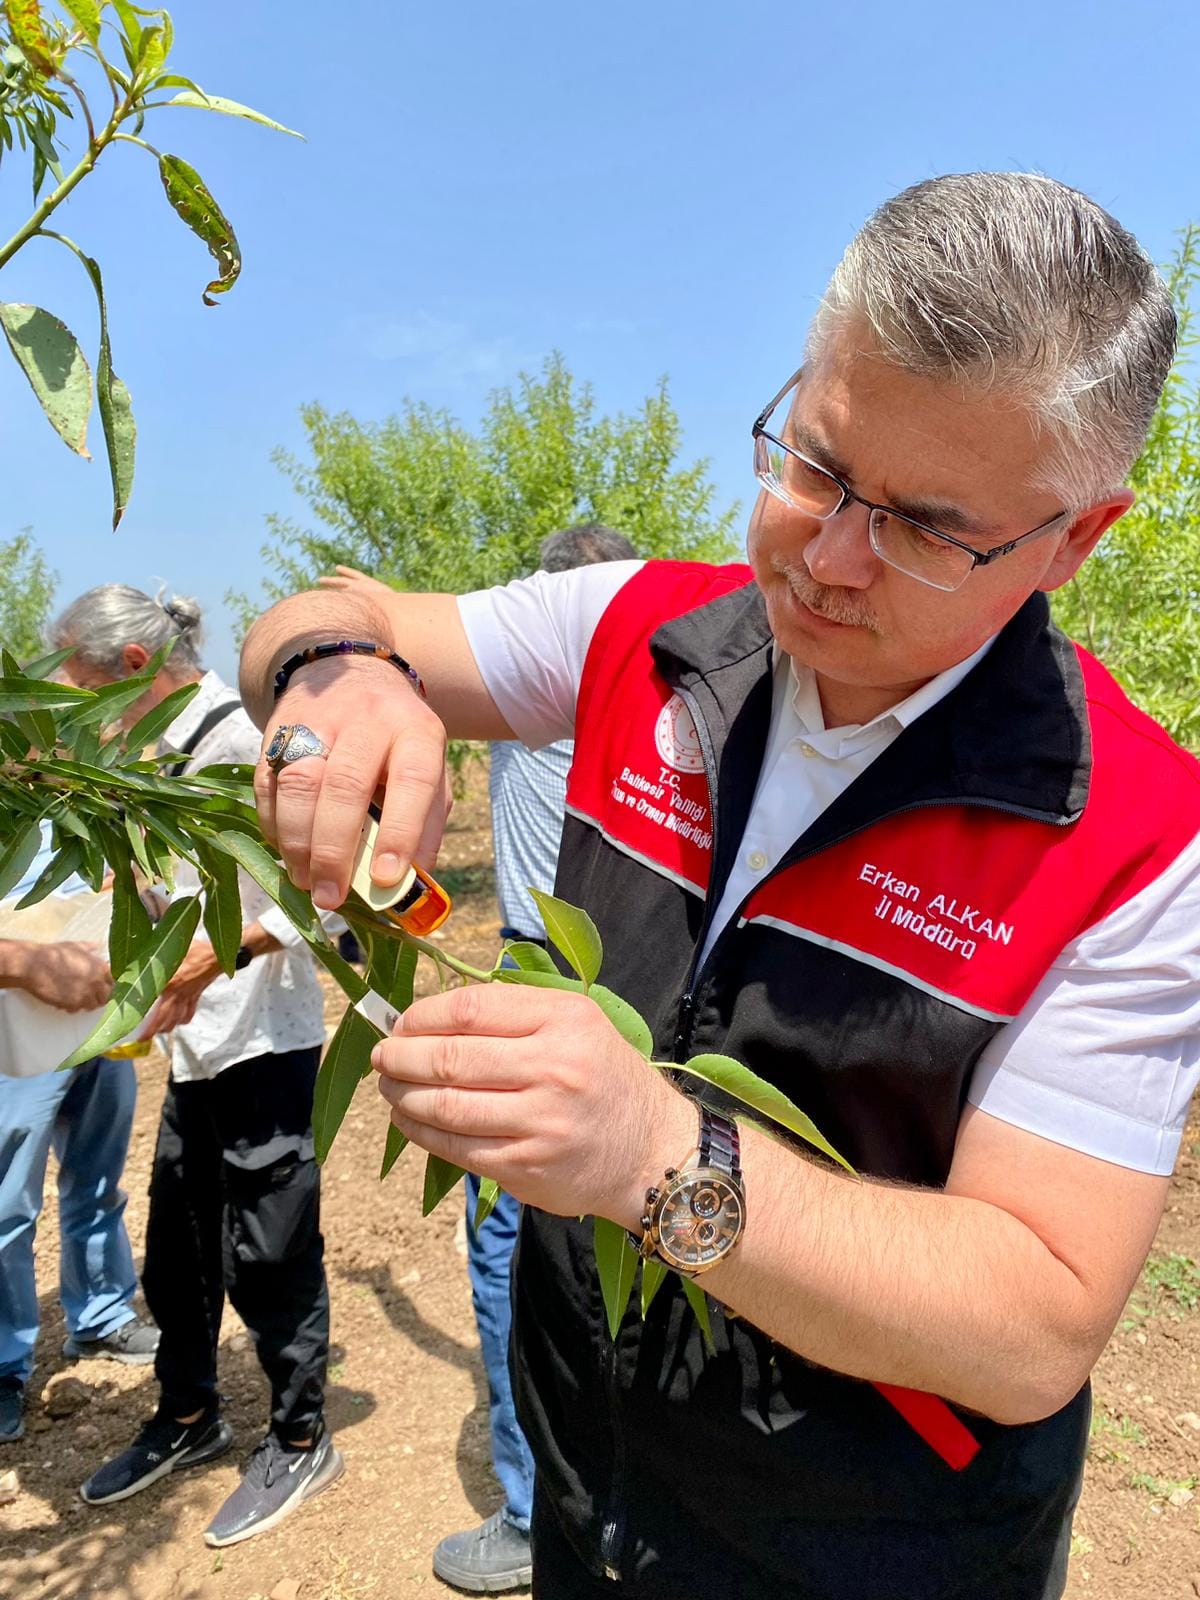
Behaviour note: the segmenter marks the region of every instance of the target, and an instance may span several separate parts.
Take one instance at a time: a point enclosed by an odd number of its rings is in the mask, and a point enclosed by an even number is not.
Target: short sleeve
[[[559,573],[540,572],[508,584],[458,597],[461,619],[480,674],[503,717],[519,740],[533,750],[573,736],[576,699],[586,654],[597,625],[614,596],[644,565],[639,560],[597,563]]]
[[[968,1093],[969,1102],[991,1115],[1046,1138],[1125,1167],[1160,1174],[1172,1172],[1200,1068],[1200,840],[1193,840],[1161,876],[1066,947],[1021,1013],[988,1044],[976,1067]]]

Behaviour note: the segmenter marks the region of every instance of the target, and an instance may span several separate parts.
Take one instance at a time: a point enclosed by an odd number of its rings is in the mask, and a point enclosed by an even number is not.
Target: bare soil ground
[[[264,1430],[268,1395],[244,1331],[229,1311],[222,1339],[221,1380],[237,1448],[216,1463],[174,1475],[132,1500],[99,1511],[81,1503],[76,1488],[99,1461],[123,1447],[155,1404],[153,1372],[109,1363],[64,1364],[57,1287],[56,1195],[52,1176],[39,1235],[38,1276],[44,1321],[24,1441],[0,1449],[0,1474],[16,1471],[17,1498],[0,1506],[0,1598],[11,1600],[399,1600],[419,1594],[451,1594],[430,1573],[430,1551],[445,1532],[474,1525],[501,1500],[490,1469],[485,1390],[466,1277],[459,1206],[452,1199],[428,1220],[420,1219],[421,1162],[403,1157],[383,1187],[376,1177],[385,1127],[381,1103],[365,1084],[325,1168],[324,1219],[334,1319],[327,1415],[348,1468],[340,1483],[266,1535],[219,1553],[203,1546],[202,1529],[237,1480],[239,1465]],[[1187,1264],[1200,1239],[1200,1120],[1194,1117],[1149,1270],[1098,1367],[1091,1459],[1077,1523],[1068,1600],[1195,1600],[1200,1594],[1200,1281]],[[455,895],[454,948],[471,960],[489,957],[498,932],[482,784],[453,816],[441,874]],[[129,1227],[136,1251],[144,1234],[147,1184],[165,1064],[157,1056],[146,1063],[126,1177]],[[330,994],[331,1024],[341,1004]]]

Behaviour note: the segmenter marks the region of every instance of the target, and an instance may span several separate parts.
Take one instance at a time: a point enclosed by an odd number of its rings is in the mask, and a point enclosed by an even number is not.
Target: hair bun
[[[168,599],[163,599],[160,592],[159,602],[163,609],[176,625],[181,635],[185,636],[199,631],[202,620],[202,612],[198,602],[192,597],[172,596]]]

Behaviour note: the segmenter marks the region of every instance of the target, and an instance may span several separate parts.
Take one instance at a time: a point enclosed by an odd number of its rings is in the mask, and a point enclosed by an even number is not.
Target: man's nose
[[[852,500],[841,511],[816,525],[817,531],[804,547],[803,556],[812,578],[825,586],[864,589],[874,581],[879,572],[879,560],[871,547],[869,535],[869,509]]]

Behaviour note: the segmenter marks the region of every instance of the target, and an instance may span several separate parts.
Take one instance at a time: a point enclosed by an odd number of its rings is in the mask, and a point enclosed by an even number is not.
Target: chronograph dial
[[[736,1124],[704,1107],[700,1107],[699,1163],[684,1170],[668,1169],[661,1184],[647,1191],[642,1240],[637,1242],[643,1256],[656,1256],[662,1263],[685,1276],[695,1276],[710,1269],[727,1256],[738,1243],[746,1222],[745,1195],[741,1180],[739,1138]]]

